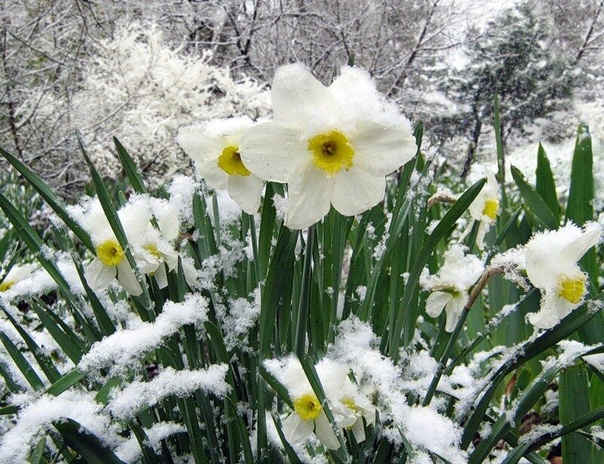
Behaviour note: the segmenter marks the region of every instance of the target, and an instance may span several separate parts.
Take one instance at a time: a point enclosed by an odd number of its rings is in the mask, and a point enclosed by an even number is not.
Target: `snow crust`
[[[178,332],[181,327],[188,324],[200,325],[207,320],[208,303],[206,299],[199,295],[188,295],[183,303],[166,302],[162,312],[153,323],[142,322],[137,327],[119,331],[94,344],[80,362],[78,368],[83,371],[89,371],[102,368],[109,368],[112,373],[126,373],[136,361],[140,361],[150,352],[161,344],[164,339]]]

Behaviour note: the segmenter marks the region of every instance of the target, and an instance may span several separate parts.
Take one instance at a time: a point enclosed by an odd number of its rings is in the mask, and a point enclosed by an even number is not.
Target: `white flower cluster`
[[[263,181],[286,183],[288,187],[288,203],[285,225],[293,229],[303,229],[322,219],[332,206],[343,215],[351,216],[362,213],[379,203],[384,195],[387,175],[399,168],[414,156],[416,149],[409,122],[394,106],[384,101],[367,73],[357,68],[346,67],[329,87],[325,87],[300,64],[282,66],[276,72],[271,93],[274,118],[254,124],[247,118],[220,119],[181,128],[177,140],[186,153],[195,160],[197,169],[212,188],[226,188],[233,199],[248,213],[255,213],[259,207]]]
[[[502,272],[509,273],[511,268],[515,274],[525,273],[530,283],[541,292],[541,303],[539,311],[527,315],[528,322],[538,329],[549,329],[557,325],[560,321],[583,303],[589,284],[588,275],[579,268],[578,262],[588,250],[599,243],[602,233],[602,226],[595,222],[587,222],[582,229],[570,222],[557,230],[540,232],[534,235],[525,245],[494,257],[490,269],[500,268]],[[432,317],[438,317],[444,308],[447,315],[445,331],[452,332],[463,309],[468,301],[468,291],[485,271],[484,265],[476,256],[464,254],[464,247],[455,243],[445,254],[445,260],[437,275],[423,277],[422,284],[423,288],[432,292],[426,300],[426,313]],[[519,280],[514,276],[513,280]]]
[[[126,204],[117,211],[119,220],[125,232],[129,248],[138,269],[141,273],[154,276],[160,288],[164,288],[168,285],[167,272],[175,270],[178,265],[179,255],[175,248],[175,242],[179,234],[180,224],[178,220],[178,213],[167,201],[142,195],[133,195]],[[70,212],[89,234],[94,245],[96,256],[88,266],[86,272],[88,282],[93,291],[107,287],[115,278],[130,295],[138,295],[143,292],[137,277],[102,208],[100,201],[96,197],[81,205],[72,207]],[[190,258],[181,257],[186,279],[191,286],[195,283],[195,268]]]
[[[349,376],[350,370],[346,365],[324,358],[316,364],[315,368],[325,395],[326,404],[320,401],[307,378],[299,360],[292,356],[281,361],[275,360],[265,361],[266,368],[286,387],[294,409],[284,421],[283,426],[285,437],[291,444],[301,443],[308,439],[313,432],[326,448],[334,450],[341,446],[336,434],[346,429],[351,431],[358,443],[365,441],[365,426],[373,424],[376,417],[376,410],[369,398],[356,383],[353,383]],[[333,428],[325,412],[326,405],[333,415],[337,428]]]

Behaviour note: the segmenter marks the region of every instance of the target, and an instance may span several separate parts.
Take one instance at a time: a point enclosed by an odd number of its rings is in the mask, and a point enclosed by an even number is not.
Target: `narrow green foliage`
[[[595,197],[594,186],[592,139],[587,124],[581,123],[578,128],[571,170],[571,175],[569,191],[565,215],[566,221],[571,221],[580,226],[587,222],[595,219],[594,208],[594,201]],[[581,340],[590,344],[600,342],[604,337],[604,314],[600,313],[595,319],[580,331]],[[589,276],[590,281],[595,285],[598,281],[600,270],[596,249],[589,249],[580,260],[581,267]]]
[[[560,375],[559,386],[559,398],[560,404],[559,408],[561,425],[565,426],[580,417],[590,412],[589,383],[586,366],[580,365],[576,365],[565,368]],[[570,433],[562,438],[562,453],[563,462],[593,462],[592,455],[592,449],[589,440],[577,433]]]
[[[121,164],[131,185],[135,192],[140,193],[147,193],[146,187],[137,167],[125,148],[118,139],[114,137],[113,141]]]
[[[560,224],[560,207],[553,175],[548,157],[542,144],[540,142],[537,155],[536,180],[536,191],[547,205],[554,217],[556,224]]]
[[[583,225],[586,221],[593,220],[594,216],[593,204],[594,196],[593,163],[592,141],[588,126],[582,122],[578,128],[572,164],[570,186],[565,216],[567,221],[571,220],[578,225]]]
[[[86,460],[89,464],[124,464],[107,446],[103,445],[99,439],[84,428],[77,422],[71,419],[68,419],[64,421],[55,423],[54,426],[58,431],[67,445],[73,449]]]
[[[85,372],[81,372],[75,369],[64,375],[55,381],[53,383],[45,392],[51,395],[57,396],[80,382],[88,374]]]
[[[45,386],[42,381],[36,373],[34,369],[31,365],[21,353],[17,347],[4,332],[0,332],[0,340],[4,346],[12,360],[32,387],[37,390],[41,389]]]
[[[82,242],[90,251],[95,249],[88,235],[78,223],[71,218],[61,201],[45,182],[30,169],[15,157],[1,148],[0,149],[0,154],[20,173],[48,204],[57,215],[64,221],[67,226]]]
[[[516,167],[512,166],[511,169],[513,178],[516,183],[523,198],[528,211],[536,220],[538,225],[537,230],[542,229],[556,229],[559,224],[549,206],[539,193],[529,185],[524,176]]]
[[[285,228],[281,229],[269,268],[262,296],[262,304],[259,325],[259,333],[260,353],[262,358],[269,357],[269,350],[273,339],[275,327],[275,320],[288,320],[287,308],[291,306],[289,300],[292,291],[294,267],[294,252],[298,234]],[[288,326],[280,327],[280,330],[288,330]]]

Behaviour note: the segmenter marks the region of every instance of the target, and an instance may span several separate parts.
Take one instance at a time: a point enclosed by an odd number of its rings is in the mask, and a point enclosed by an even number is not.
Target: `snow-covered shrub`
[[[199,57],[172,48],[163,40],[161,30],[153,24],[132,23],[119,27],[115,35],[95,44],[94,51],[83,73],[82,82],[70,100],[71,112],[62,120],[72,140],[75,129],[81,132],[90,155],[98,165],[102,174],[114,179],[120,176],[120,167],[114,152],[113,137],[117,137],[129,149],[139,168],[146,176],[146,181],[155,186],[161,184],[177,171],[186,171],[189,164],[179,147],[173,142],[178,127],[193,121],[243,114],[253,118],[266,115],[269,109],[269,94],[263,86],[248,78],[232,79],[229,69],[210,65],[211,53],[206,51]],[[31,99],[32,104],[37,104],[39,113],[61,113],[65,102],[53,100],[52,94],[42,94],[38,100]]]

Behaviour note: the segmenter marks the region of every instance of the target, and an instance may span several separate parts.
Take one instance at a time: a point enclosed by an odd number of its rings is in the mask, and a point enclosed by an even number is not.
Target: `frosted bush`
[[[104,175],[114,179],[119,177],[121,168],[113,152],[113,136],[117,137],[128,148],[150,185],[160,185],[177,171],[185,171],[188,162],[174,141],[178,127],[188,122],[243,113],[254,118],[268,113],[269,99],[267,91],[252,79],[242,78],[235,80],[230,77],[229,69],[216,67],[210,64],[212,54],[205,52],[200,56],[187,55],[180,50],[171,48],[163,39],[161,31],[153,24],[133,23],[119,27],[114,36],[96,43],[94,56],[87,65],[82,82],[72,101],[73,110],[68,122],[68,130],[79,129],[83,134],[89,151]],[[40,95],[46,103],[40,106],[40,111],[52,112],[59,110],[50,95]]]

